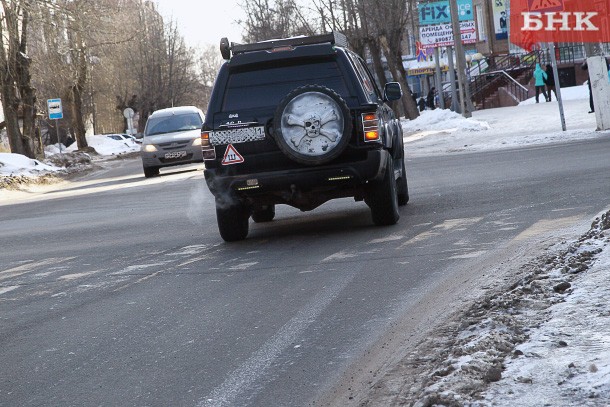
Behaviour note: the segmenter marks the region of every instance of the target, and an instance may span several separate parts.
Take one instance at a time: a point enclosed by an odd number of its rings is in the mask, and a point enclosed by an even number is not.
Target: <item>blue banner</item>
[[[418,6],[419,24],[424,25],[450,23],[451,21],[449,1],[440,1],[436,2],[419,2]],[[472,0],[457,0],[459,20],[460,21],[474,20],[474,11],[473,9]]]

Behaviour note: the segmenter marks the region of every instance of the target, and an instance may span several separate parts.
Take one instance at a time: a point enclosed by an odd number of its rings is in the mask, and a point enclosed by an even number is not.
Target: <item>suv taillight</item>
[[[201,143],[203,155],[204,160],[205,159],[215,159],[215,152],[214,148],[210,143],[209,136],[210,138],[210,132],[208,131],[202,131],[201,134]]]
[[[379,135],[379,121],[376,113],[362,113],[362,123],[364,138],[365,142],[379,141],[380,136]]]

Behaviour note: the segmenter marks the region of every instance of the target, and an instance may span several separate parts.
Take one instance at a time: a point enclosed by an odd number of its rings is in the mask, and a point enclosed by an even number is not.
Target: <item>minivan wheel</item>
[[[159,175],[159,168],[157,167],[143,167],[144,174],[145,178],[150,178]]]
[[[253,211],[252,216],[253,221],[257,223],[269,222],[273,220],[275,216],[275,205],[267,205],[259,209]]]
[[[382,180],[374,183],[370,187],[365,201],[371,209],[372,219],[375,224],[380,226],[393,225],[397,223],[400,216],[398,206],[398,198],[396,181],[394,176],[393,159],[388,155],[384,176]]]
[[[219,206],[217,203],[216,208],[217,222],[220,235],[225,241],[230,242],[242,240],[247,237],[249,229],[249,214],[246,208],[240,204],[236,204],[229,206]]]

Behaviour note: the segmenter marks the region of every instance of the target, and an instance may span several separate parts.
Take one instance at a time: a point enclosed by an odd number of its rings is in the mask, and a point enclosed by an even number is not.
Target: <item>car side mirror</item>
[[[384,99],[387,101],[392,101],[399,100],[402,96],[403,95],[400,84],[397,82],[390,82],[385,85],[384,92]]]

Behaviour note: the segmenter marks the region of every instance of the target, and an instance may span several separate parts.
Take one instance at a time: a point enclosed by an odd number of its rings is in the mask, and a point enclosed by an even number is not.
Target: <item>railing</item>
[[[521,78],[522,82],[527,82],[531,77],[535,64],[540,61],[540,51],[533,51],[527,54],[509,54],[488,58],[488,65],[490,68],[494,66],[498,69],[489,69],[477,75],[472,77],[470,84],[470,92],[473,103],[479,108],[484,108],[489,107],[489,102],[488,98],[497,91],[500,87],[504,87],[513,95],[521,101],[527,99],[528,95],[528,89],[515,78]]]

